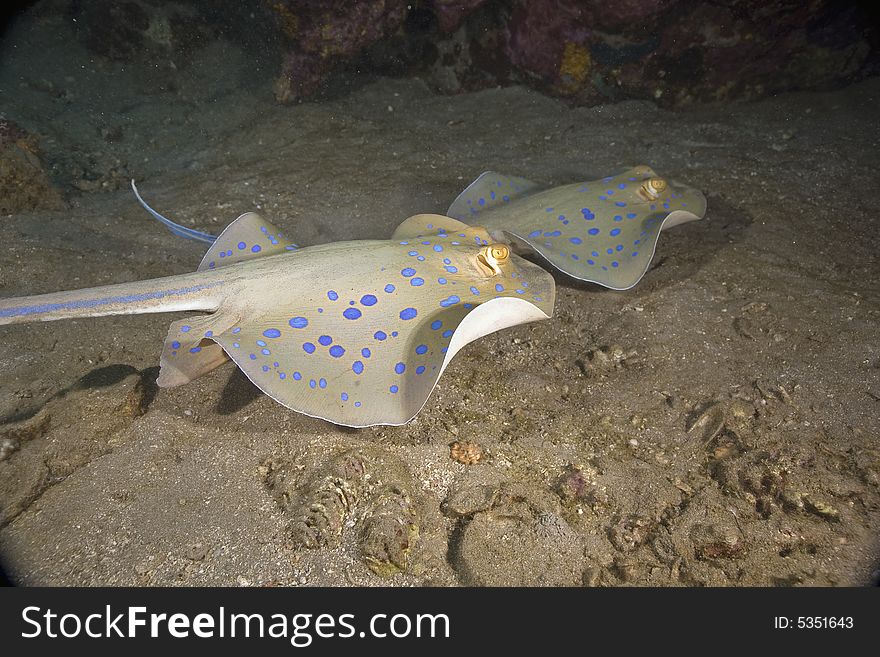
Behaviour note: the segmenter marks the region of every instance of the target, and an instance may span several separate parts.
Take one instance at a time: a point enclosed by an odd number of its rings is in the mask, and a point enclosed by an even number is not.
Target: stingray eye
[[[510,249],[505,245],[496,243],[485,246],[480,252],[477,257],[478,262],[491,276],[501,272],[500,265],[507,261],[510,255]]]
[[[646,197],[650,200],[656,199],[658,197],[666,190],[667,184],[664,179],[655,177],[647,180],[642,185],[641,190]]]

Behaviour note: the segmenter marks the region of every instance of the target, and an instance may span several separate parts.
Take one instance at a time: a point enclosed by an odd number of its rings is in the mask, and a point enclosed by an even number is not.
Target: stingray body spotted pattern
[[[196,273],[146,281],[0,301],[0,324],[114,314],[198,310],[210,313],[172,322],[161,356],[159,384],[165,387],[182,384],[207,373],[231,357],[253,383],[277,401],[297,411],[351,427],[405,423],[420,411],[452,356],[470,341],[502,328],[551,316],[555,297],[554,281],[547,271],[512,254],[505,245],[494,244],[486,231],[439,215],[418,215],[401,224],[392,240],[341,242],[299,249],[279,237],[278,229],[251,212],[239,218],[215,239]]]
[[[661,229],[702,218],[706,210],[706,200],[702,193],[688,186],[661,178],[648,166],[639,166],[615,176],[547,189],[529,180],[492,172],[483,173],[452,203],[447,214],[460,220],[485,227],[495,239],[509,243],[519,251],[536,253],[555,268],[574,278],[621,290],[634,286],[645,274],[653,257]]]

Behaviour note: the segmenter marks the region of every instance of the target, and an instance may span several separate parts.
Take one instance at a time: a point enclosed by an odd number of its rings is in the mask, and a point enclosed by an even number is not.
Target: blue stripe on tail
[[[138,191],[133,178],[131,184],[132,189],[138,201],[146,211],[150,213],[153,217],[162,223],[174,234],[180,237],[211,244],[216,240],[216,236],[180,225],[172,221],[160,214],[152,208],[143,200]]]

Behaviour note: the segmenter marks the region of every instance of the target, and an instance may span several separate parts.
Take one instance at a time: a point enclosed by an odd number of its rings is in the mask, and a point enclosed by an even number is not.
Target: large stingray
[[[518,252],[536,253],[552,266],[574,278],[622,291],[634,286],[645,274],[653,257],[660,231],[673,226],[702,218],[706,210],[706,200],[701,192],[688,186],[661,178],[649,166],[639,166],[615,176],[548,189],[530,180],[489,171],[482,174],[458,196],[447,211],[448,216],[485,227],[495,240],[511,244]]]
[[[494,243],[486,231],[440,215],[415,215],[400,225],[391,240],[339,242],[299,249],[281,236],[277,228],[252,212],[240,216],[218,238],[177,225],[149,210],[176,233],[212,244],[196,272],[156,279],[71,291],[0,300],[0,324],[108,315],[200,310],[209,313],[172,322],[161,354],[159,386],[178,386],[206,373],[231,358],[260,390],[293,410],[351,427],[404,423],[418,414],[453,355],[468,343],[496,330],[552,316],[555,293],[553,277],[541,268],[511,253],[506,245]]]

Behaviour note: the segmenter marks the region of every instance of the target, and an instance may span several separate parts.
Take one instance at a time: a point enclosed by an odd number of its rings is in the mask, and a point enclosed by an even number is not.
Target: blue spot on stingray
[[[578,237],[573,237],[568,240],[573,244],[578,245],[582,243],[582,239]]]
[[[439,278],[438,279],[438,283],[442,285],[444,285],[447,283],[447,279],[441,277]]]
[[[237,246],[238,249],[240,250],[244,250],[246,247],[247,246],[245,242],[239,242]]]
[[[415,350],[417,354],[421,355],[427,352],[429,350],[428,349],[427,345],[422,344],[422,345],[417,346]]]
[[[397,393],[399,389],[397,385],[391,385],[389,389],[391,393],[395,394]]]
[[[240,343],[238,342],[233,342],[233,347],[236,348],[240,348]]]
[[[257,356],[255,354],[251,353],[250,355],[249,353],[249,358],[252,360],[256,360]]]
[[[360,303],[365,306],[372,306],[377,303],[377,299],[374,295],[368,294],[361,297]]]
[[[301,329],[308,326],[308,320],[303,317],[295,317],[289,320],[289,325],[293,328]]]
[[[610,233],[611,236],[615,236],[620,234],[621,230],[620,228],[615,228],[611,230]]]
[[[626,188],[626,184],[624,183],[620,183],[618,186],[618,188],[622,190]]]
[[[356,401],[354,404],[355,407],[361,407],[362,403],[360,401]]]
[[[620,264],[616,261],[614,261],[610,264],[612,264],[612,267],[618,267],[619,265]]]
[[[473,304],[471,303],[464,303],[463,306],[465,309],[469,309],[473,308]]]
[[[341,400],[344,401],[348,401],[349,397],[347,393],[343,392],[342,394],[341,392]]]
[[[344,317],[350,320],[355,320],[361,317],[362,314],[361,311],[355,308],[347,308],[343,313]]]
[[[302,379],[302,376],[300,372],[297,371],[293,373],[293,376],[294,380],[298,381]]]
[[[504,195],[503,194],[502,199],[504,202],[509,202],[510,198],[508,195]]]
[[[583,208],[582,207],[581,212],[585,220],[591,220],[595,219],[595,214],[588,208]]]
[[[591,259],[588,259],[587,262],[590,265],[595,265],[595,261]]]
[[[549,232],[545,232],[544,235],[546,237],[554,237],[559,236],[561,235],[561,231],[557,230],[555,231]]]
[[[627,218],[631,219],[636,218],[637,214],[635,213],[627,213]]]
[[[611,255],[615,252],[614,251],[612,248],[608,248],[607,251],[608,254]]]
[[[268,349],[265,348],[261,350],[261,353],[264,355],[270,355],[271,351]]]
[[[451,295],[446,299],[442,300],[439,305],[442,307],[448,307],[456,304],[460,302],[460,298],[456,295]]]
[[[269,366],[265,365],[262,366],[262,371],[264,372],[268,372],[269,370]]]
[[[448,258],[444,258],[443,261],[444,264],[451,264],[451,260]]]
[[[172,348],[175,349],[179,349],[181,345],[181,343],[177,341],[173,341],[171,344]]]
[[[303,349],[306,353],[311,354],[315,352],[316,348],[314,344],[310,342],[306,342],[302,344],[303,348]]]
[[[624,247],[622,244],[620,244],[615,247],[616,251],[622,251]]]
[[[264,336],[268,338],[277,338],[281,335],[279,330],[274,328],[269,328],[271,329],[266,329],[263,333]]]
[[[256,343],[259,346],[264,347],[268,344],[265,341],[261,340],[257,340]]]
[[[384,289],[385,293],[390,293],[394,292],[395,288],[396,287],[392,284],[387,284]]]
[[[593,228],[589,229],[588,233],[592,235],[596,235],[600,233],[600,229],[596,228]]]
[[[190,331],[191,329],[191,327],[187,325],[185,325],[180,328],[181,332],[186,333]]]
[[[631,254],[631,257],[635,257],[638,256],[638,252],[636,251]]]
[[[420,256],[417,257],[417,260],[421,262],[425,260],[425,257],[420,255]]]
[[[443,251],[443,247],[440,245],[438,244],[433,246],[433,250],[436,252],[441,252]]]
[[[621,215],[615,215],[613,219],[615,222],[619,222],[623,220],[622,219]]]
[[[280,372],[279,374],[279,378],[282,380],[286,379],[286,375],[284,372]]]
[[[418,252],[414,250],[410,251],[408,253],[409,256],[414,256],[418,255]]]
[[[480,292],[476,287],[472,286],[471,285],[470,290],[473,295],[480,295]]]
[[[458,271],[457,267],[451,265],[447,265],[444,269],[450,273],[457,273]]]
[[[419,375],[423,374],[426,368],[424,367],[426,366],[418,366],[416,369],[416,374]]]
[[[319,337],[318,342],[323,346],[327,346],[331,344],[332,342],[332,337],[327,335],[323,335]]]
[[[334,357],[334,358],[338,358],[342,356],[346,352],[344,348],[338,345],[333,345],[329,350],[330,355]]]
[[[310,388],[315,389],[317,384],[316,385],[316,381],[313,379],[312,378],[309,382],[309,384]]]
[[[496,292],[500,292],[499,293],[504,291],[504,287],[503,285],[499,283],[500,284],[496,284],[495,287]]]
[[[320,378],[319,383],[319,387],[323,389],[326,388],[327,384],[327,383],[326,379],[322,378]]]
[[[384,341],[387,337],[386,333],[382,331],[376,331],[374,334],[374,338],[379,341]]]
[[[254,245],[251,249],[251,250],[253,253],[257,253],[261,251],[261,246],[259,245]]]
[[[371,353],[370,349],[365,347],[366,348],[362,348],[361,352],[363,357],[368,359],[371,355]]]
[[[454,332],[453,330],[448,329],[442,333],[442,337],[444,338],[448,338],[452,336]]]
[[[401,270],[401,275],[405,277],[409,277],[413,276],[416,272],[416,270],[408,267]]]
[[[410,284],[413,286],[421,286],[424,284],[424,280],[420,277],[415,277],[411,279]]]
[[[364,364],[360,361],[355,361],[352,366],[352,370],[353,370],[355,374],[359,375],[363,373],[364,369]]]
[[[200,347],[197,346],[190,349],[190,353],[197,353],[201,351],[201,347]]]
[[[438,330],[442,325],[442,321],[440,320],[436,320],[432,322],[431,327],[434,330]]]
[[[536,230],[529,233],[528,237],[532,238],[536,238],[541,236],[542,231],[540,230]]]
[[[405,364],[403,362],[399,362],[395,365],[394,370],[396,374],[400,375],[404,373],[406,368]]]
[[[484,198],[480,198],[478,202],[480,206],[484,206],[486,202]]]
[[[615,203],[616,206],[621,207],[625,207],[626,205],[626,203],[622,201],[619,201]]]
[[[338,295],[336,291],[331,290],[327,292],[328,299],[332,301],[336,301],[338,299]]]
[[[399,315],[401,320],[411,320],[417,316],[417,309],[409,307],[402,310]]]
[[[396,337],[398,336],[398,332],[397,331],[393,331],[391,334],[392,337]]]
[[[240,332],[242,328],[238,327],[234,327],[231,332],[234,334],[236,334]]]

